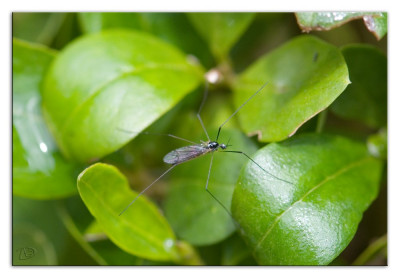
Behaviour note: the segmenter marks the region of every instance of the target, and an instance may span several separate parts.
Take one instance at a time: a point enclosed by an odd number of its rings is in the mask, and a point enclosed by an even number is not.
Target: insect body
[[[217,143],[222,128],[234,115],[238,113],[241,108],[245,105],[263,89],[268,84],[266,83],[249,98],[229,117],[219,127],[216,139],[212,141],[209,136],[201,118],[200,113],[207,97],[207,86],[206,88],[204,96],[198,112],[197,117],[207,137],[208,141],[197,144],[189,140],[170,134],[157,134],[159,135],[163,135],[191,143],[192,145],[187,146],[176,149],[164,156],[163,161],[168,164],[173,165],[160,176],[137,195],[134,199],[120,214],[124,213],[143,193],[175,167],[180,164],[194,159],[201,156],[211,153],[211,159],[205,189],[225,210],[230,216],[231,214],[227,208],[208,190],[208,186],[214,154],[218,150],[223,150],[220,152],[225,152],[241,154],[245,156],[261,169],[268,174],[279,180],[290,183],[275,176],[268,172],[244,152],[233,150],[226,150],[229,146],[229,140],[226,145]]]
[[[224,150],[228,146],[224,144],[220,144],[215,141],[208,141],[201,144],[192,145],[179,148],[170,152],[164,156],[163,160],[165,163],[174,165],[191,160],[204,155],[218,150],[219,148]]]

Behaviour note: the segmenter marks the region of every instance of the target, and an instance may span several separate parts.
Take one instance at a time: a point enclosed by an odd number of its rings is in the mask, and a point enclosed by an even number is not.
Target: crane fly
[[[219,136],[223,126],[237,113],[269,83],[267,82],[262,86],[240,106],[237,109],[234,113],[230,116],[219,126],[216,138],[213,142],[209,136],[200,115],[201,111],[207,98],[208,90],[208,84],[207,82],[202,102],[198,111],[197,117],[207,137],[208,141],[197,144],[189,140],[170,134],[152,134],[154,135],[163,135],[191,143],[191,145],[186,146],[173,150],[165,155],[163,159],[164,162],[172,166],[137,195],[125,208],[119,215],[123,214],[140,196],[154,184],[175,167],[180,164],[197,158],[205,155],[211,153],[211,159],[205,189],[224,209],[230,216],[232,216],[228,209],[208,190],[208,186],[212,165],[214,154],[216,151],[221,150],[221,152],[237,153],[246,156],[251,161],[265,172],[275,178],[282,181],[287,182],[287,181],[281,179],[268,172],[245,153],[241,151],[236,151],[226,150],[230,145],[228,144],[218,143]],[[143,132],[147,135],[152,133]]]

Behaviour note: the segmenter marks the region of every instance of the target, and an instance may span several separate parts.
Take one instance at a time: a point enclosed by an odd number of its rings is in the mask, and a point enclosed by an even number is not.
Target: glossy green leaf
[[[355,234],[363,213],[377,196],[382,166],[381,162],[368,155],[366,147],[362,144],[338,136],[307,134],[279,143],[273,143],[258,151],[253,158],[267,171],[276,177],[269,175],[252,163],[248,163],[241,173],[232,199],[232,213],[245,232],[245,238],[257,261],[264,265],[326,265],[339,255],[349,243]]]
[[[124,30],[109,30],[97,34],[84,36],[67,46],[56,58],[45,78],[43,86],[43,105],[45,118],[62,151],[67,157],[80,161],[87,161],[99,158],[120,148],[137,134],[125,132],[123,130],[139,132],[145,128],[170,109],[187,94],[198,85],[202,78],[202,70],[196,65],[190,64],[185,56],[175,48],[148,34]]]
[[[188,16],[192,23],[201,35],[207,42],[212,52],[218,60],[222,60],[227,57],[231,48],[245,31],[252,21],[255,14],[251,13],[189,13]]]
[[[153,34],[159,38],[177,47],[186,53],[194,55],[200,59],[205,66],[211,66],[213,62],[211,54],[207,49],[207,45],[197,33],[192,25],[188,20],[184,13],[112,13],[108,12],[104,13],[92,13],[79,13],[78,15],[82,29],[87,33],[92,33],[113,28],[126,28],[144,31]]]
[[[384,13],[380,13],[380,16],[368,15],[363,17],[364,21],[365,24],[369,31],[373,33],[378,40],[379,40],[385,36],[387,32],[387,13],[383,12]]]
[[[320,31],[323,30],[329,30],[338,27],[347,22],[356,19],[363,18],[365,24],[369,31],[373,33],[379,40],[385,35],[387,31],[387,13],[379,12],[300,12],[296,14],[297,21],[300,27],[303,31],[308,32],[314,30]]]
[[[239,107],[265,83],[268,82],[264,89],[242,109],[238,115],[243,130],[249,134],[258,134],[259,140],[266,142],[282,140],[294,134],[300,126],[331,104],[344,90],[349,83],[347,66],[343,57],[337,48],[309,35],[297,37],[275,50],[262,57],[241,74],[239,79],[234,85],[234,97],[236,106]]]
[[[131,254],[145,258],[162,261],[176,261],[180,259],[175,244],[175,237],[165,218],[161,215],[156,206],[150,202],[144,197],[140,197],[134,204],[120,216],[119,215],[127,204],[131,202],[137,194],[131,191],[125,177],[114,167],[109,165],[99,163],[91,166],[81,173],[78,179],[78,189],[82,199],[103,230],[107,235],[118,247]]]
[[[48,199],[59,198],[71,195],[77,193],[74,175],[76,165],[66,162],[60,154],[50,133],[47,128],[42,115],[41,106],[41,98],[39,87],[44,72],[55,56],[55,52],[42,46],[28,43],[14,39],[13,42],[13,194],[29,198],[40,199]]]
[[[358,120],[372,127],[381,127],[387,124],[387,57],[377,49],[368,45],[356,44],[342,48],[342,52],[348,66],[351,83],[337,100],[333,103],[331,108],[333,112],[342,117],[352,119]]]
[[[220,241],[228,237],[236,228],[231,217],[224,209],[205,189],[211,157],[211,153],[207,155],[181,165],[175,168],[170,180],[171,187],[168,193],[165,203],[165,210],[166,216],[179,237],[195,245],[209,245]],[[241,169],[247,158],[240,154],[230,153],[224,153],[216,152],[214,156],[208,188],[217,199],[224,204],[225,207],[229,209],[235,184]],[[232,144],[227,150],[239,150],[251,154],[257,149],[252,141],[237,130],[223,129],[219,143]],[[216,133],[217,129],[210,129],[212,136]]]

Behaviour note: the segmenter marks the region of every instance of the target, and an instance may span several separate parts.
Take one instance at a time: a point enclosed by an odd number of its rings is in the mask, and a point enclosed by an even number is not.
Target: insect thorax
[[[210,149],[217,149],[219,146],[218,142],[212,141],[211,141],[207,143],[207,148]]]

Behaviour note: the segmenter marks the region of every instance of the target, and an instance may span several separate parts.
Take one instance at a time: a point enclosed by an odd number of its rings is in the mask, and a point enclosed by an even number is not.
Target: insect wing
[[[203,155],[211,151],[211,150],[203,146],[204,145],[198,144],[200,145],[193,145],[187,146],[180,148],[174,150],[165,155],[163,159],[165,163],[172,164],[176,164],[191,160],[195,158]]]

